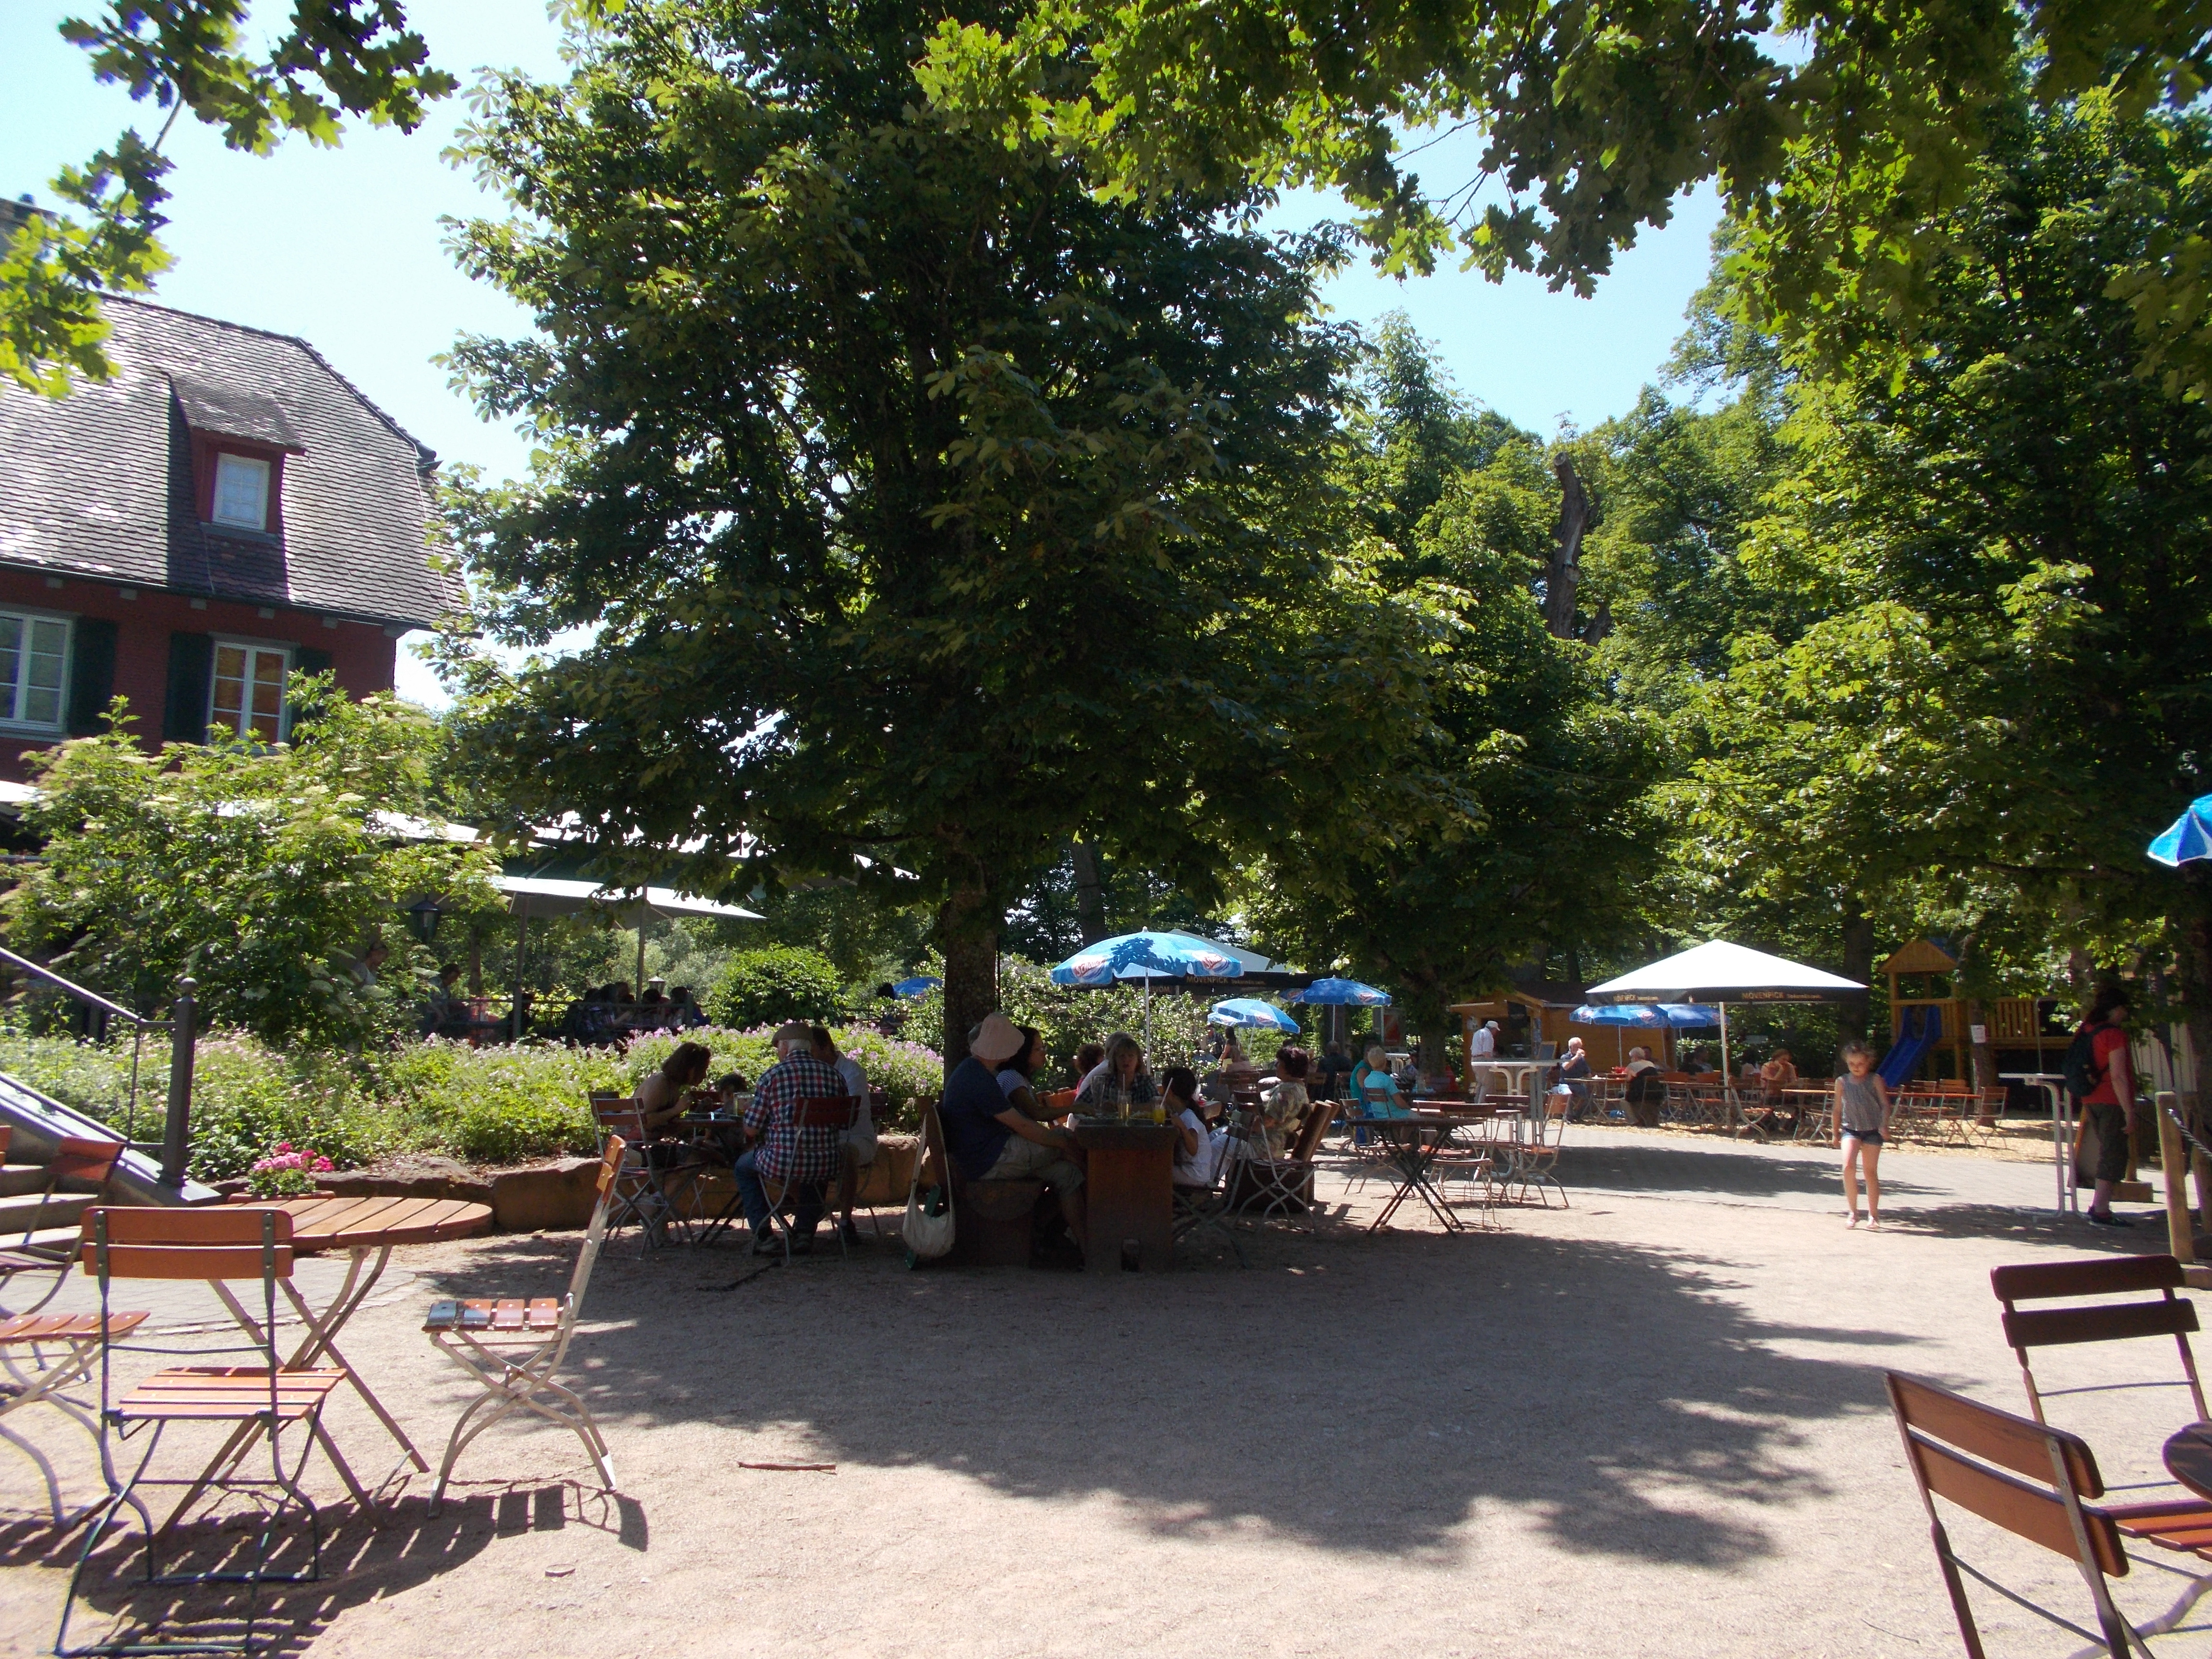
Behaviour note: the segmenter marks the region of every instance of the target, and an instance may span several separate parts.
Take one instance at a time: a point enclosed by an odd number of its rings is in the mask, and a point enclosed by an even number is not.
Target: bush
[[[842,978],[833,963],[815,951],[795,947],[772,947],[740,953],[732,959],[704,1005],[708,1013],[720,1025],[738,1030],[764,1024],[773,1026],[795,1018],[833,1025],[843,1017]]]
[[[404,1140],[475,1163],[508,1163],[567,1153],[586,1155],[597,1151],[598,1133],[587,1103],[591,1091],[625,1091],[629,1085],[619,1055],[610,1050],[532,1044],[473,1049],[463,1042],[432,1039],[404,1045],[365,1060],[374,1091],[409,1127]]]

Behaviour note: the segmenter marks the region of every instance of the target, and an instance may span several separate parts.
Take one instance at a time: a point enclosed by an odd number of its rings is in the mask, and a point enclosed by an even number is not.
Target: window
[[[58,731],[63,724],[70,625],[63,619],[17,613],[0,613],[0,723]]]
[[[271,471],[270,461],[228,453],[217,454],[211,516],[214,522],[259,531],[266,528],[268,497]]]
[[[238,737],[273,743],[283,738],[285,726],[284,683],[290,659],[287,647],[218,641],[215,645],[209,726],[211,734]]]

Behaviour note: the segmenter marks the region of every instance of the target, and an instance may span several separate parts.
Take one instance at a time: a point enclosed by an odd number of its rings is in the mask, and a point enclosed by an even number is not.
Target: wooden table
[[[1077,1120],[1070,1126],[1085,1156],[1086,1233],[1084,1247],[1086,1271],[1094,1273],[1119,1273],[1125,1247],[1133,1242],[1141,1269],[1164,1273],[1172,1267],[1174,1223],[1172,1188],[1173,1151],[1179,1132],[1172,1124]]]
[[[319,1315],[289,1279],[277,1281],[309,1334],[285,1362],[283,1370],[307,1370],[326,1354],[419,1471],[428,1472],[427,1461],[337,1346],[337,1334],[373,1291],[395,1246],[453,1240],[486,1231],[493,1219],[489,1206],[464,1200],[408,1198],[319,1196],[249,1203],[249,1207],[280,1209],[291,1215],[295,1255],[347,1250],[352,1259],[340,1289]],[[262,1431],[258,1424],[242,1424],[212,1462],[201,1484],[244,1458]],[[261,1327],[225,1282],[210,1281],[233,1317],[259,1342]],[[181,1516],[198,1494],[196,1486],[176,1510]]]

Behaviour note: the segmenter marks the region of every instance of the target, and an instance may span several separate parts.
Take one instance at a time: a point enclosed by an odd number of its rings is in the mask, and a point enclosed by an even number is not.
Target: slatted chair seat
[[[526,1299],[511,1298],[474,1298],[460,1301],[452,1313],[434,1310],[422,1327],[426,1333],[461,1328],[485,1329],[495,1332],[546,1333],[558,1328],[562,1305],[557,1298],[542,1297]],[[489,1322],[464,1325],[463,1312],[489,1314]]]
[[[250,1422],[268,1417],[271,1410],[270,1376],[268,1369],[250,1367],[179,1367],[162,1370],[137,1384],[112,1405],[112,1415],[123,1422],[179,1420]],[[343,1369],[277,1372],[276,1381],[274,1412],[279,1422],[299,1422],[317,1413],[347,1377]]]
[[[104,1322],[99,1314],[23,1314],[0,1319],[0,1345],[52,1343],[74,1339],[98,1339],[104,1330],[112,1336],[127,1335],[150,1316],[142,1311],[112,1313]]]

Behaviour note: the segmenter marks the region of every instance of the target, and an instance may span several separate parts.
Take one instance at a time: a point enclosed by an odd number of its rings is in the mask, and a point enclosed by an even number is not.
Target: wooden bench
[[[1036,1212],[1047,1190],[1043,1183],[1032,1179],[970,1181],[963,1176],[948,1153],[936,1103],[924,1103],[925,1137],[932,1156],[941,1157],[943,1171],[950,1181],[955,1218],[955,1243],[945,1261],[961,1266],[1028,1266],[1030,1259]]]

